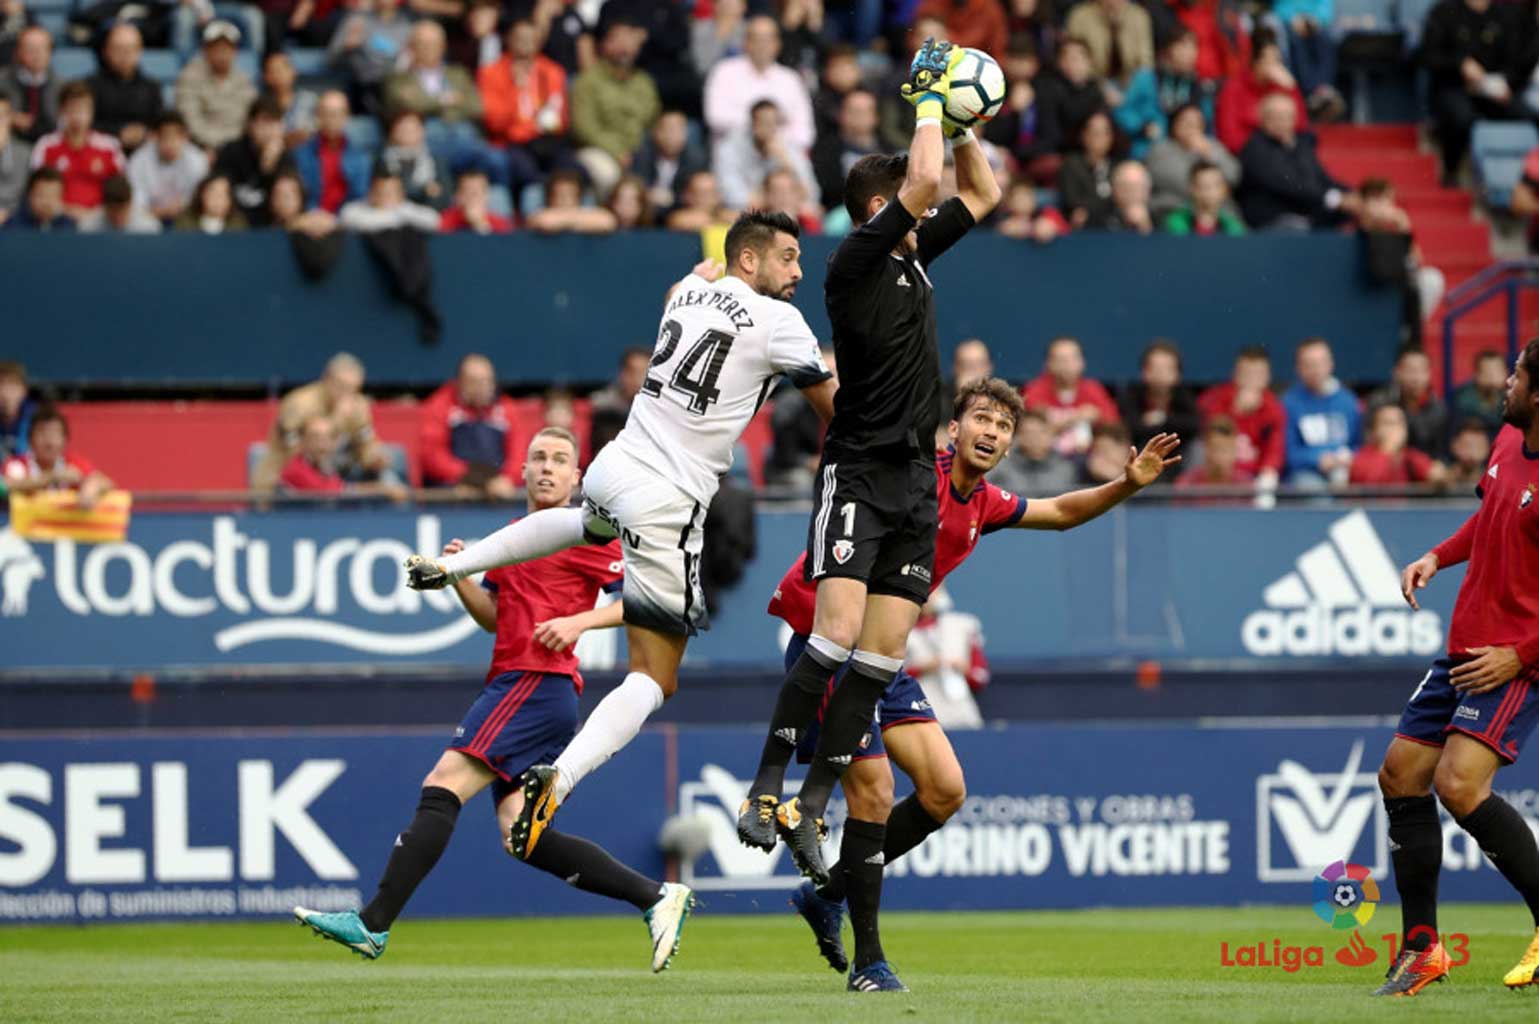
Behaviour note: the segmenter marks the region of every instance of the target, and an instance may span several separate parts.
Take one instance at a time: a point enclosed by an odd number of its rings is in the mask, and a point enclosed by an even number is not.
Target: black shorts
[[[923,461],[829,460],[826,456],[816,477],[814,513],[810,521],[805,576],[810,583],[827,578],[849,578],[864,581],[870,594],[901,596],[922,605],[928,600],[933,572],[938,518],[934,462]]]

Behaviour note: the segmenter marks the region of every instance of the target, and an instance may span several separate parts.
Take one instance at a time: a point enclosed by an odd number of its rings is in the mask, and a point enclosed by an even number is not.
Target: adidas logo
[[[878,851],[871,856],[865,859],[864,863],[871,865],[881,866],[885,864],[884,851]]]
[[[797,729],[790,727],[786,727],[776,731],[774,735],[787,744],[794,747],[799,743],[799,735]]]
[[[897,279],[897,284],[899,287],[906,288],[910,287],[910,283],[906,275],[901,270]]]
[[[1298,557],[1295,569],[1265,588],[1261,597],[1266,607],[1247,616],[1242,625],[1242,642],[1248,653],[1259,656],[1374,655],[1378,656],[1431,655],[1442,649],[1443,631],[1440,615],[1429,610],[1411,611],[1400,594],[1398,571],[1365,512],[1358,509],[1330,525],[1327,538]]]

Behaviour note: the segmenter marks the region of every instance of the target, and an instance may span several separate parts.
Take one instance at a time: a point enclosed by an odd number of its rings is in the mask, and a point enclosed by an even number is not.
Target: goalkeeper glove
[[[412,555],[403,563],[407,574],[407,586],[411,589],[420,591],[444,589],[453,582],[450,577],[440,565],[422,555]]]

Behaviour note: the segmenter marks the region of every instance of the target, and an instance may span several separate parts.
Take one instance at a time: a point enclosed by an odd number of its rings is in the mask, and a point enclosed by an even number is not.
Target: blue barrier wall
[[[1440,649],[1463,569],[1442,572],[1413,613],[1398,596],[1398,569],[1455,530],[1471,505],[1257,509],[1140,505],[1136,502],[1069,533],[1000,531],[947,583],[958,607],[981,617],[990,657],[1001,665],[1053,659],[1091,662],[1135,658],[1194,661],[1260,660],[1283,667],[1327,659],[1423,661]],[[146,513],[136,515],[126,544],[32,543],[0,530],[0,670],[104,666],[122,670],[183,665],[404,663],[483,666],[492,646],[450,593],[418,594],[402,586],[400,564],[413,551],[437,552],[446,538],[480,536],[502,521],[486,510],[413,511],[381,508],[232,514]],[[724,601],[711,629],[690,644],[693,665],[759,669],[779,665],[779,624],[763,612],[775,587],[805,542],[805,514],[768,513],[758,516],[758,558]]]
[[[459,356],[472,349],[490,352],[506,380],[592,381],[609,377],[621,347],[653,344],[662,295],[700,256],[695,237],[664,233],[606,238],[446,237],[433,240],[436,296],[447,326],[438,347],[422,346],[411,314],[389,297],[361,242],[350,241],[332,278],[318,285],[302,278],[282,234],[262,232],[213,239],[176,234],[146,238],[0,235],[0,273],[16,301],[8,304],[6,353],[24,360],[37,379],[59,381],[297,381],[313,379],[327,354],[343,347],[363,356],[374,381],[433,383],[449,377]],[[1155,336],[1178,339],[1192,380],[1225,379],[1239,345],[1270,345],[1280,374],[1291,375],[1291,346],[1315,333],[1337,341],[1338,370],[1347,380],[1385,378],[1398,342],[1399,298],[1367,284],[1356,239],[1334,234],[1213,239],[1074,236],[1044,248],[980,233],[936,264],[942,346],[976,335],[990,341],[1001,373],[1018,380],[1038,372],[1047,339],[1063,331],[1083,338],[1094,374],[1118,380],[1136,376],[1137,353]],[[820,290],[830,239],[804,239],[804,281],[795,300],[820,338],[829,336]]]
[[[1364,865],[1388,882],[1387,834],[1374,771],[1392,732],[1385,726],[1307,728],[1280,722],[1276,728],[1114,727],[1014,727],[952,736],[968,777],[968,801],[951,823],[889,869],[884,907],[982,909],[1106,906],[1280,904],[1278,926],[1308,926],[1313,877],[1340,858]],[[278,917],[296,902],[326,909],[356,906],[370,896],[397,831],[407,822],[421,779],[448,736],[428,734],[253,734],[248,732],[110,738],[68,735],[6,740],[0,759],[0,920],[61,921],[179,917]],[[661,823],[676,811],[701,821],[706,851],[681,876],[706,896],[705,913],[784,911],[784,894],[798,882],[782,849],[769,856],[740,846],[733,825],[762,733],[744,728],[647,731],[582,785],[560,811],[559,827],[594,839],[654,878],[669,870],[655,842]],[[418,890],[399,928],[409,928],[412,917],[614,912],[619,908],[511,861],[501,850],[487,798],[476,798],[438,868]],[[1445,817],[1442,899],[1512,901],[1511,890],[1470,839]],[[1501,773],[1497,788],[1534,824],[1539,811],[1539,769],[1526,761]],[[831,806],[830,858],[837,848],[844,808]],[[1393,931],[1399,916],[1382,907],[1383,931]]]

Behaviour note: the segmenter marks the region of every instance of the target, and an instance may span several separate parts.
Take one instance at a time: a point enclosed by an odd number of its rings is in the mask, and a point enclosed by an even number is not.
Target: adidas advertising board
[[[1306,903],[1312,879],[1325,864],[1346,858],[1383,877],[1390,856],[1374,772],[1392,733],[1386,726],[1312,728],[1282,724],[1274,728],[1030,726],[956,733],[951,738],[967,774],[968,798],[956,817],[916,849],[888,864],[884,907],[973,909]],[[0,922],[282,917],[293,903],[340,910],[368,900],[399,830],[409,819],[422,779],[447,740],[448,728],[405,733],[201,734],[113,739],[45,736],[8,740],[0,761]],[[740,845],[733,825],[762,732],[744,728],[685,728],[671,734],[649,729],[584,782],[559,812],[561,829],[600,842],[621,860],[656,878],[670,871],[658,844],[665,823],[698,839],[698,856],[677,866],[679,879],[708,895],[711,912],[783,912],[785,893],[799,881],[782,846],[770,855]],[[469,804],[445,856],[412,899],[407,916],[630,913],[509,860],[497,840],[488,800]],[[1448,900],[1510,900],[1510,889],[1471,839],[1445,816],[1442,894]],[[1539,765],[1521,761],[1498,778],[1499,791],[1539,829]],[[837,858],[844,808],[837,796],[830,808],[829,858]]]
[[[982,540],[979,553],[946,581],[956,607],[978,616],[997,668],[1052,659],[1395,659],[1423,663],[1440,649],[1463,569],[1445,569],[1421,596],[1422,612],[1408,610],[1398,595],[1398,568],[1453,532],[1473,507],[1273,510],[1166,507],[1133,502],[1066,534],[1003,532]],[[401,586],[400,561],[413,550],[436,550],[447,537],[479,537],[503,520],[483,509],[422,513],[392,509],[359,509],[344,514],[297,511],[229,515],[137,513],[127,543],[98,545],[27,542],[0,526],[0,639],[6,649],[5,669],[98,663],[103,649],[122,667],[419,661],[482,667],[492,646],[447,592],[419,594]],[[791,557],[805,545],[806,520],[801,513],[765,513],[758,518],[758,551],[739,584],[725,592],[712,628],[690,642],[690,664],[734,666],[781,673],[778,623],[763,612]],[[612,663],[614,637],[584,637],[611,645],[595,668]],[[93,643],[83,648],[78,639],[88,627]]]

